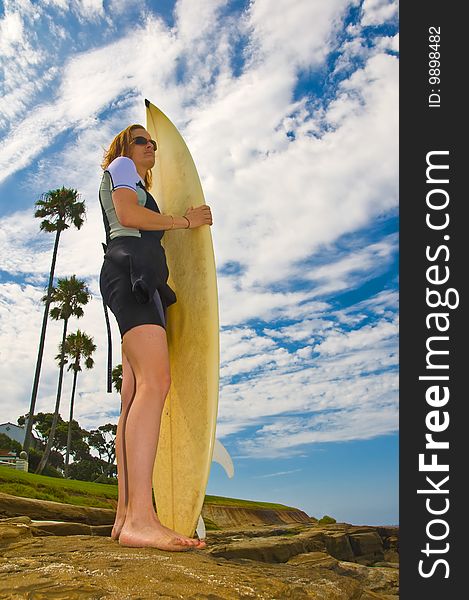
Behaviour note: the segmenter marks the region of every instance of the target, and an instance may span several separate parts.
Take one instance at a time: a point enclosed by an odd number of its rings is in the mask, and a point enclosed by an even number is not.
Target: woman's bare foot
[[[153,515],[155,524],[162,528],[169,534],[173,536],[175,535],[183,540],[191,543],[191,545],[195,546],[199,549],[206,548],[206,543],[202,540],[188,537],[182,534],[180,534],[163,525],[159,520],[156,514]],[[116,518],[112,531],[111,536],[112,540],[119,540],[120,534],[125,522],[125,514],[123,518]]]
[[[118,540],[121,531],[125,522],[125,515],[123,518],[119,519],[116,517],[111,534],[111,538],[114,540]]]
[[[178,534],[172,530],[162,525],[157,521],[151,525],[137,526],[131,527],[125,522],[119,536],[119,544],[132,547],[155,547],[162,550],[177,551],[183,551],[188,550],[192,547],[199,549],[207,547],[205,542]]]

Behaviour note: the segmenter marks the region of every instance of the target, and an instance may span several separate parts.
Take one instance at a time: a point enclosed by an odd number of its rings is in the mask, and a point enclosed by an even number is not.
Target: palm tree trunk
[[[75,395],[78,371],[74,369],[74,374],[72,390],[70,406],[70,411],[68,428],[67,441],[67,445],[65,461],[64,474],[65,478],[67,478],[68,474],[69,457],[71,445],[72,420],[73,416],[74,399]]]
[[[47,323],[49,311],[51,290],[53,286],[53,280],[58,250],[59,240],[61,231],[60,226],[57,230],[54,247],[48,286],[47,297],[45,304],[42,326],[34,380],[28,418],[26,425],[25,437],[23,443],[23,451],[28,452],[31,442],[31,437],[34,413],[37,396],[40,375],[44,348]]]
[[[58,420],[61,396],[64,366],[65,343],[68,321],[68,319],[64,319],[64,325],[62,343],[62,349],[60,365],[58,385],[55,409],[49,437],[46,448],[39,464],[34,474],[41,474],[47,463],[55,436],[55,432]]]

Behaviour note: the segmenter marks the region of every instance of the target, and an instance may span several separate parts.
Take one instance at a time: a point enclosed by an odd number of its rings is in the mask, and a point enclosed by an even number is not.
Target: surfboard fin
[[[217,439],[215,439],[214,451],[213,452],[212,462],[216,462],[220,464],[224,469],[228,477],[231,478],[234,476],[234,467],[233,462],[228,452],[221,442]]]
[[[196,532],[199,539],[205,539],[206,535],[206,530],[204,521],[202,515],[200,515],[198,521],[198,523],[196,528]]]

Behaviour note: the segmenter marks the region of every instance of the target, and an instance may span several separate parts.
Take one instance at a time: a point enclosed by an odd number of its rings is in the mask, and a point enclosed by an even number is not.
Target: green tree
[[[35,447],[40,451],[45,448],[50,430],[53,417],[53,413],[44,413],[40,412],[33,416],[31,420],[31,427],[34,428],[35,440],[34,438]],[[18,417],[17,421],[18,425],[23,426],[29,418],[29,414]],[[31,445],[30,450],[33,449]]]
[[[69,474],[70,478],[83,481],[93,481],[91,482],[101,481],[105,478],[103,461],[96,457],[89,455],[89,458],[84,458],[79,461],[71,463],[69,466]]]
[[[92,430],[89,432],[88,439],[89,445],[96,449],[98,451],[99,457],[105,467],[106,476],[112,477],[116,469],[115,460],[116,456],[115,447],[115,439],[117,432],[117,424],[108,423],[108,424],[101,426],[96,430]]]
[[[328,515],[324,515],[318,522],[318,524],[332,524],[336,523],[336,519]]]
[[[63,356],[65,364],[72,360],[67,370],[73,370],[73,381],[70,405],[70,414],[68,426],[64,476],[67,477],[68,473],[69,460],[71,445],[72,427],[74,404],[78,372],[82,371],[81,364],[81,360],[83,357],[86,369],[92,369],[94,365],[94,361],[91,357],[97,346],[93,343],[93,339],[78,329],[76,333],[69,334],[65,341],[65,348],[63,349],[61,343],[59,348],[60,352],[55,358],[60,362]]]
[[[48,441],[44,454],[35,472],[37,474],[41,474],[47,462],[54,438],[59,412],[63,377],[63,373],[65,362],[64,356],[68,322],[72,316],[79,318],[83,316],[83,310],[81,306],[87,304],[91,296],[85,282],[72,275],[70,278],[60,278],[56,287],[52,289],[52,293],[43,298],[44,302],[50,296],[50,302],[56,304],[50,312],[51,319],[64,321],[61,347],[61,356],[59,362],[59,376],[54,416]]]
[[[121,392],[122,382],[122,364],[118,364],[112,371],[112,381],[117,392],[119,393]]]
[[[15,451],[18,457],[22,449],[21,444],[4,433],[0,433],[0,448],[3,450]]]
[[[51,233],[56,233],[49,278],[39,345],[34,379],[30,404],[29,415],[33,417],[37,397],[45,340],[46,330],[53,286],[53,281],[60,236],[61,232],[73,225],[79,230],[84,222],[85,210],[85,203],[78,200],[79,196],[77,190],[62,187],[61,189],[51,190],[46,193],[35,203],[36,209],[34,216],[42,219],[39,230]],[[31,442],[32,419],[27,420],[23,449],[28,453]]]
[[[74,462],[69,464],[68,474],[69,478],[87,481],[98,481],[115,484],[117,472],[116,466],[113,462],[115,458],[115,436],[118,426],[109,423],[96,430],[88,431],[80,427],[79,423],[73,418],[71,425],[71,438],[70,453],[74,458]],[[42,473],[54,477],[63,477],[64,465],[63,453],[66,451],[69,427],[69,422],[64,421],[59,413],[53,442],[48,462]],[[36,449],[31,447],[28,455],[29,465],[29,472],[34,472],[38,466],[50,436],[54,413],[39,413],[33,416],[34,433],[38,440]],[[19,417],[17,421],[20,426],[25,424],[25,415]],[[97,450],[99,457],[91,456],[90,449]],[[110,439],[106,439],[109,433]],[[104,456],[108,460],[103,460]]]

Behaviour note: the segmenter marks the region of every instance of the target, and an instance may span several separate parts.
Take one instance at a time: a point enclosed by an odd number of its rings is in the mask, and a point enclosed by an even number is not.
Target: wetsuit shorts
[[[121,156],[112,162],[104,173],[100,191],[100,196],[106,232],[107,245],[100,275],[100,289],[104,303],[110,308],[116,318],[122,338],[127,331],[136,326],[146,324],[155,324],[166,328],[166,308],[177,300],[172,289],[167,285],[168,271],[164,249],[160,243],[165,231],[152,231],[138,230],[124,227],[118,222],[112,201],[112,191],[121,187],[133,189],[137,194],[139,204],[156,212],[160,212],[154,198],[145,190],[132,160]]]

